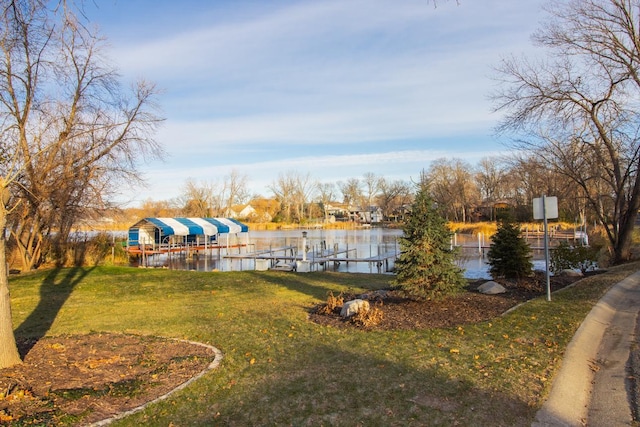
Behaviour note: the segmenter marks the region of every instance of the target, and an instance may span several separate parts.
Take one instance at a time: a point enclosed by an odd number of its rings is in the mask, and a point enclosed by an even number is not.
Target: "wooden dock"
[[[162,254],[185,253],[202,253],[210,251],[232,250],[237,249],[240,251],[249,245],[245,244],[219,245],[190,244],[188,245],[176,244],[170,245],[149,245],[131,246],[126,248],[127,252],[132,255],[155,255]]]
[[[390,272],[392,268],[391,261],[395,259],[400,253],[396,251],[389,251],[385,253],[363,258],[357,257],[357,249],[341,249],[337,247],[325,249],[318,251],[309,251],[304,255],[299,253],[296,246],[282,247],[284,248],[268,249],[247,253],[226,255],[224,258],[241,259],[265,260],[270,261],[269,269],[282,270],[290,271],[295,269],[296,263],[305,260],[309,262],[312,268],[312,271],[322,269],[326,271],[333,262],[334,270],[342,263],[369,263],[371,269],[375,268],[378,273]],[[348,256],[353,253],[355,256]]]

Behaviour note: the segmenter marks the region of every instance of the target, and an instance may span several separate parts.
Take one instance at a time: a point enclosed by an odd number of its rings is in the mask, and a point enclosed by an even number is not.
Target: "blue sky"
[[[159,99],[165,121],[156,136],[168,154],[164,162],[155,161],[139,166],[148,182],[147,188],[123,189],[121,198],[134,205],[145,199],[166,200],[179,196],[186,180],[219,182],[234,169],[247,176],[251,192],[271,196],[267,187],[282,173],[297,171],[324,182],[335,182],[372,172],[390,179],[415,179],[435,158],[460,158],[474,165],[482,157],[498,155],[506,150],[492,132],[500,117],[493,112],[489,96],[495,85],[493,69],[503,57],[531,52],[530,35],[540,24],[542,0],[460,0],[438,0],[437,8],[429,0],[273,0],[237,1],[102,0],[85,4],[85,13],[109,41],[107,54],[127,82],[142,77],[156,83],[162,92]]]

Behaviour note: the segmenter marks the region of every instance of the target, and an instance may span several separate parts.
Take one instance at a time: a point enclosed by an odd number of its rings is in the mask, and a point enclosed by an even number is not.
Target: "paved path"
[[[591,427],[632,425],[632,418],[627,367],[632,345],[635,341],[635,332],[636,322],[640,308],[640,272],[636,272],[611,288],[586,317],[568,346],[559,371],[554,381],[549,397],[537,414],[532,426],[539,427],[574,426],[578,427],[587,425]]]

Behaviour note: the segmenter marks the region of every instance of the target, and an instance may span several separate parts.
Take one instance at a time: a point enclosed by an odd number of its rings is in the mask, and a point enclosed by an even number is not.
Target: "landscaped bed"
[[[96,422],[133,409],[165,394],[204,371],[214,362],[216,354],[213,349],[189,342],[125,334],[95,334],[49,337],[36,340],[20,340],[19,345],[22,354],[26,354],[23,364],[0,371],[0,420],[4,423],[16,422],[21,424],[50,425]]]

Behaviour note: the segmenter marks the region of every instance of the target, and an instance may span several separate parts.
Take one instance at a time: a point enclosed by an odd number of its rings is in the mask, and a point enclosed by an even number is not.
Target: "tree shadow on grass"
[[[462,425],[529,426],[535,414],[535,408],[507,392],[484,390],[469,381],[449,377],[441,370],[425,366],[420,367],[384,356],[383,348],[367,352],[360,348],[349,349],[338,345],[307,343],[280,359],[256,360],[250,369],[261,369],[260,380],[244,381],[241,374],[234,385],[234,392],[225,398],[199,390],[192,396],[188,391],[182,404],[165,411],[160,405],[146,415],[159,424],[164,423],[164,418],[183,418],[196,425],[404,425],[439,426]]]
[[[57,268],[50,271],[44,279],[40,287],[40,299],[37,306],[21,324],[14,331],[15,335],[21,342],[19,350],[23,359],[33,347],[37,341],[47,334],[61,309],[75,288],[94,268],[84,268],[76,267],[68,269]]]
[[[371,284],[363,283],[361,279],[367,277],[367,274],[354,273],[349,276],[349,273],[344,273],[334,276],[330,276],[329,273],[291,273],[291,272],[276,274],[272,272],[264,272],[252,271],[250,274],[263,281],[287,288],[322,300],[326,299],[329,292],[336,292],[336,287],[332,286],[332,283],[338,286],[371,289],[377,289],[381,286],[371,286]],[[351,276],[351,280],[347,279]]]

